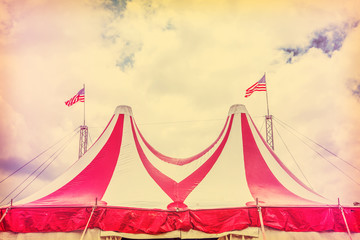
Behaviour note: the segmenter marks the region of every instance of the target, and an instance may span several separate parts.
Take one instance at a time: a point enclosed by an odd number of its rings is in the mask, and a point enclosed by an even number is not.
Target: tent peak
[[[130,106],[124,105],[120,105],[118,106],[117,106],[114,112],[114,114],[123,114],[131,116],[133,116],[132,112],[132,108]]]
[[[230,107],[228,115],[231,116],[229,115],[243,113],[248,113],[247,109],[246,109],[245,105],[241,104],[236,104],[234,105],[233,105]]]

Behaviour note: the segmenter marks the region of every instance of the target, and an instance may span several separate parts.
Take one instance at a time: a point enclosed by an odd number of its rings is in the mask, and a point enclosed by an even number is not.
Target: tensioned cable
[[[62,138],[58,141],[45,150],[29,161],[20,167],[16,170],[0,181],[0,184],[19,171],[32,162],[46,152],[55,146],[66,138],[70,135],[74,133],[79,127],[78,127],[75,129],[69,134]]]
[[[288,152],[292,158],[296,165],[300,171],[302,175],[307,182],[311,189],[314,190],[314,189],[307,178],[306,177],[295,158],[291,152],[290,151],[288,147],[280,134],[275,125],[274,126],[274,127],[277,133],[285,147]]]
[[[89,131],[88,134],[90,140],[90,144],[93,144],[93,142]]]
[[[301,135],[305,138],[313,143],[326,151],[336,157],[342,161],[355,169],[360,172],[360,169],[359,169],[355,166],[343,159],[338,156],[334,153],[330,151],[321,145],[317,143],[311,139],[304,135],[299,132],[284,122],[277,118],[276,119],[285,125],[290,128],[294,131]]]
[[[76,164],[81,158],[79,158],[69,166],[68,167],[64,172],[66,172]],[[88,136],[90,137],[91,140],[90,134],[90,132]]]
[[[35,177],[35,178],[32,179],[20,192],[16,194],[13,198],[14,199],[20,195],[27,187],[43,173],[51,164],[52,163],[54,162],[65,149],[69,144],[68,144],[64,146],[63,147],[54,158],[54,159],[47,164],[48,165],[44,167]]]
[[[75,135],[76,136],[79,131],[78,131],[70,138],[57,150],[45,161],[38,167],[25,179],[13,190],[4,198],[2,200],[0,203],[1,204],[22,185],[32,176],[47,162],[54,156],[56,157],[36,176],[25,188],[24,188],[14,197],[12,198],[14,199],[22,192],[44,171],[62,152],[68,145],[68,144],[72,139]],[[56,156],[54,155],[57,154]]]
[[[339,171],[342,173],[348,178],[355,183],[355,184],[360,185],[357,181],[347,174],[341,169],[327,159],[320,153],[315,149],[312,147],[302,139],[298,136],[294,134],[294,133],[290,131],[286,128],[285,127],[280,121],[277,121],[281,127],[282,125],[282,127],[287,130],[295,136],[307,146],[320,156],[322,158],[334,167]]]
[[[265,121],[263,121],[261,126],[260,131],[261,132],[263,127],[265,123]]]
[[[79,131],[78,131],[67,141],[57,150],[44,162],[36,169],[24,180],[12,191],[0,202],[0,204],[13,193],[23,184],[39,169],[48,161],[57,153],[58,153],[54,159],[36,176],[33,180],[14,197],[12,198],[14,199],[30,185],[46,168],[54,161],[65,148],[75,135],[76,136]]]

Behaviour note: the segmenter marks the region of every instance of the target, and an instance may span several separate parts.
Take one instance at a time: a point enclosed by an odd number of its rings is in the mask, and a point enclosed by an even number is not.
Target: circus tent
[[[15,239],[20,235],[25,238],[31,234],[39,239],[59,237],[70,239],[109,239],[132,238],[136,239],[157,238],[181,238],[185,239],[225,237],[229,235],[235,238],[247,237],[247,239],[278,239],[285,236],[302,239],[307,235],[309,239],[331,239],[329,234],[336,237],[360,239],[360,208],[352,206],[344,206],[330,201],[313,190],[292,173],[265,142],[248,113],[244,105],[232,105],[225,123],[216,140],[206,149],[192,157],[179,159],[165,156],[152,147],[141,133],[134,119],[131,108],[127,106],[118,106],[102,134],[82,158],[57,179],[44,188],[24,199],[1,207],[0,238]]]

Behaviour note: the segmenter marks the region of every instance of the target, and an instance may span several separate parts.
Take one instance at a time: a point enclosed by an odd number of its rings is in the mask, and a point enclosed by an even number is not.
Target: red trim
[[[201,182],[211,169],[217,160],[221,153],[227,141],[232,125],[233,119],[233,115],[230,120],[229,126],[223,140],[219,146],[210,158],[205,162],[195,171],[187,177],[178,183],[155,168],[147,158],[142,149],[137,138],[133,121],[131,117],[131,124],[135,143],[138,153],[143,164],[148,173],[164,192],[173,200],[175,204],[170,204],[169,207],[175,207],[185,209],[187,205],[184,205],[184,202],[187,197],[200,182]]]
[[[213,234],[236,230],[240,230],[250,227],[259,227],[260,225],[256,207],[246,208],[219,209],[207,210],[165,211],[149,209],[133,209],[109,207],[97,207],[89,224],[89,228],[98,228],[104,231],[116,231],[125,233],[140,234],[156,234],[179,230],[187,231],[191,229]],[[83,230],[91,213],[92,207],[49,207],[47,208],[12,208],[0,224],[0,231],[24,233],[29,232],[66,232],[79,230]],[[265,226],[283,231],[300,232],[306,232],[310,231],[321,232],[327,231],[346,232],[346,227],[343,220],[340,209],[336,206],[330,206],[328,207],[262,207],[262,213]],[[360,208],[350,207],[345,207],[344,209],[348,224],[351,232],[360,232]],[[7,210],[3,207],[0,211],[2,215]]]
[[[215,144],[219,141],[224,132],[228,122],[229,118],[230,117],[228,117],[222,130],[218,137],[211,145],[201,152],[191,157],[187,158],[174,158],[166,156],[159,152],[150,145],[143,136],[140,131],[135,122],[135,124],[137,131],[140,137],[149,150],[156,156],[160,159],[168,163],[181,166],[193,162],[193,161],[198,159],[204,155],[211,149],[213,148]]]
[[[38,200],[25,204],[26,206],[39,205],[48,205],[52,206],[61,204],[62,205],[87,205],[93,203],[98,199],[100,204],[107,204],[100,201],[105,192],[113,174],[118,158],[120,152],[120,148],[122,140],[122,134],[124,119],[124,115],[119,115],[119,116],[110,136],[104,146],[97,155],[86,168],[79,173],[79,174],[66,184],[52,193]]]
[[[283,186],[274,175],[269,168],[259,150],[254,138],[253,134],[251,130],[245,113],[241,113],[241,121],[243,144],[243,148],[245,168],[246,177],[249,189],[254,199],[257,198],[266,204],[276,203],[275,204],[280,203],[290,205],[293,203],[300,204],[318,204],[309,200],[308,200],[296,195]]]

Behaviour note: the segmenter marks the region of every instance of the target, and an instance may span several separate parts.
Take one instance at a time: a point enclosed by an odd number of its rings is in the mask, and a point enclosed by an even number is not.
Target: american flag
[[[72,106],[74,104],[79,101],[82,102],[86,101],[85,100],[85,90],[83,87],[76,95],[64,103],[69,107]]]
[[[266,85],[265,74],[260,80],[246,90],[246,92],[245,97],[249,97],[254,91],[266,91]]]

